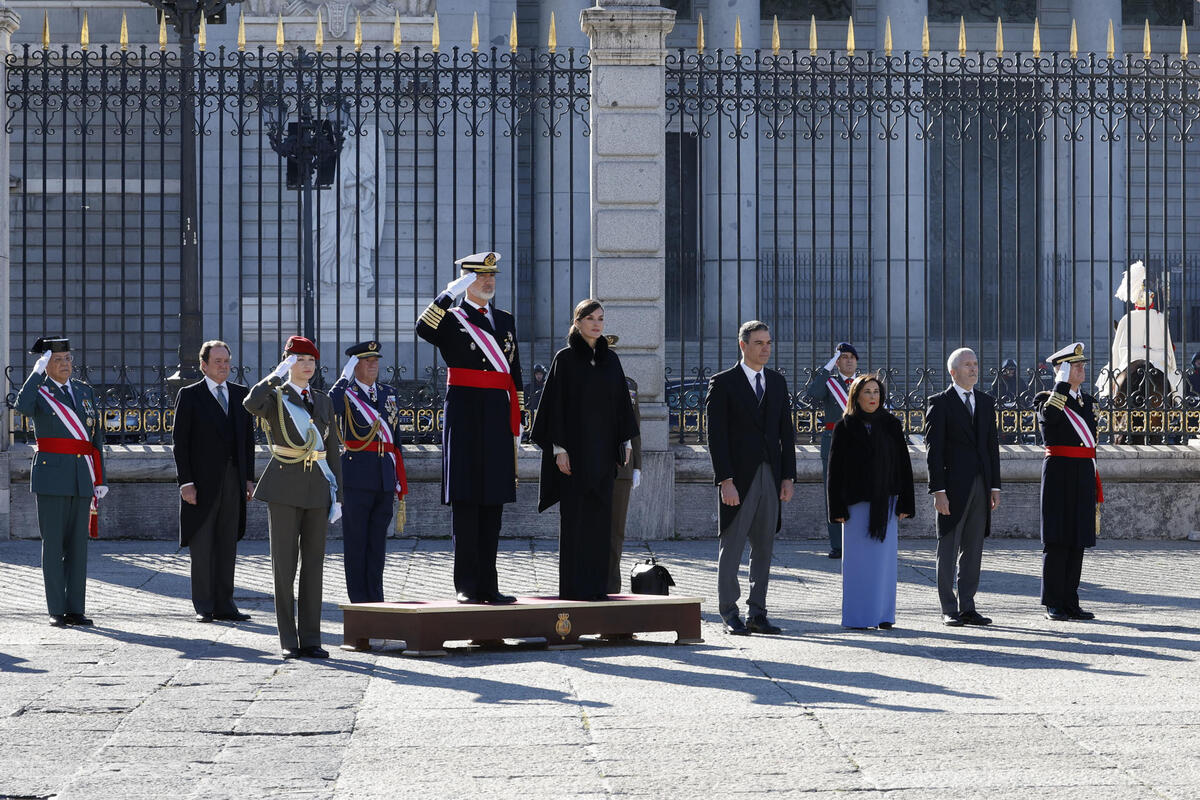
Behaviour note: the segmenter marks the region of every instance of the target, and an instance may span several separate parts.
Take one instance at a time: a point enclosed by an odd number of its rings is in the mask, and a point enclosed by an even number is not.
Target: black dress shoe
[[[1095,619],[1095,614],[1077,607],[1066,611],[1071,620],[1091,620]]]
[[[59,614],[50,614],[48,624],[53,627],[58,627],[60,628],[67,627],[68,623],[65,615]]]
[[[516,596],[503,594],[498,592],[492,592],[481,597],[481,601],[489,604],[502,605],[516,603]]]
[[[944,613],[942,616],[943,625],[950,627],[960,627],[965,624],[959,613]]]
[[[832,548],[828,555],[829,559],[837,560],[842,558],[842,548]]]
[[[329,657],[329,652],[319,646],[310,646],[308,647],[301,648],[300,653],[303,657],[309,658],[324,659]]]
[[[214,615],[210,613],[197,613],[195,616],[195,621],[198,623],[211,623],[214,619]]]
[[[724,620],[724,628],[725,632],[731,635],[742,636],[746,636],[750,635],[751,631],[743,622],[739,616]]]
[[[959,618],[964,625],[981,626],[985,626],[991,624],[992,620],[979,614],[976,610],[961,612]]]
[[[746,622],[746,626],[752,633],[769,634],[777,634],[782,633],[782,628],[769,622],[768,618],[764,615],[751,616]]]
[[[282,659],[296,659],[301,657],[302,653],[301,649],[297,648],[284,648],[281,653]]]
[[[93,626],[93,620],[79,613],[67,613],[65,616],[66,623],[69,625],[87,627]]]
[[[1047,606],[1045,612],[1046,619],[1057,621],[1066,621],[1070,619],[1068,612],[1060,608]]]
[[[484,602],[482,599],[474,595],[464,592],[458,592],[456,595],[456,601],[461,604],[480,604]]]
[[[894,623],[890,622],[879,622],[878,628],[882,630],[890,630],[894,627]]]
[[[250,615],[238,611],[226,614],[215,614],[211,615],[211,618],[216,620],[234,622],[247,621],[251,619]]]

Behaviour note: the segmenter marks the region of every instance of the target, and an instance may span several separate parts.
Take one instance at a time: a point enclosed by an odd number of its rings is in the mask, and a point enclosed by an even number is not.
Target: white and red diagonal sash
[[[840,377],[832,375],[827,379],[827,386],[836,399],[837,399],[843,410],[848,406],[848,395],[842,383]]]
[[[47,387],[43,385],[38,391],[70,434],[72,439],[85,443],[94,449],[85,427],[75,411],[54,397]],[[99,486],[103,480],[100,466],[94,454],[89,452],[84,456],[94,486]],[[97,523],[98,509],[98,499],[93,492],[90,508],[91,519],[89,523],[89,535],[93,538],[98,538],[98,527]]]
[[[460,305],[450,308],[450,312],[458,319],[472,339],[488,359],[496,371],[506,373],[510,372],[510,368],[501,348],[491,334],[470,321],[465,310]]]
[[[1097,442],[1085,420],[1077,412],[1065,406],[1061,409],[1085,447],[1095,449]],[[1092,460],[1096,483],[1097,503],[1104,503],[1102,485],[1095,459]]]
[[[396,492],[399,497],[403,497],[407,492],[406,474],[402,458],[394,440],[391,429],[380,417],[376,411],[367,404],[362,402],[351,388],[347,387],[346,396],[351,402],[352,406],[360,413],[367,422],[368,426],[372,426],[379,420],[378,435],[383,441],[385,448],[395,467],[397,486]]]

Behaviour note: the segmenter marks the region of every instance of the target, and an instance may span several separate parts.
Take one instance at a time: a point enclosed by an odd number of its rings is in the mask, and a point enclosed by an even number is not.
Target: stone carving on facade
[[[354,21],[356,16],[392,19],[397,13],[403,17],[419,17],[432,16],[436,8],[436,0],[246,0],[250,14],[257,16],[274,17],[281,15],[285,17],[308,16],[315,17],[319,9],[326,25],[328,36],[339,39],[353,36]]]

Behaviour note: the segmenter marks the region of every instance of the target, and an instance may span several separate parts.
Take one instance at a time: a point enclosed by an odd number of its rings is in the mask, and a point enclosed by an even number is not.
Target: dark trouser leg
[[[752,483],[746,497],[741,498],[742,502],[729,526],[720,532],[719,539],[718,568],[718,610],[723,619],[727,621],[737,615],[737,601],[740,596],[740,588],[738,576],[741,560],[755,520],[759,496],[755,491],[755,483]],[[764,468],[760,468],[761,475]],[[759,481],[756,475],[755,482]]]
[[[1084,548],[1071,548],[1068,554],[1065,567],[1065,586],[1064,599],[1069,609],[1078,609],[1080,606],[1078,592],[1081,576]]]
[[[342,524],[344,556],[344,569],[348,598],[351,603],[370,602],[370,593],[367,587],[367,555],[369,534],[368,529],[371,508],[375,492],[348,488],[343,491],[344,498]]]
[[[823,491],[827,483],[828,477],[828,462],[833,432],[827,431],[820,435],[820,451],[822,464],[823,484]],[[840,551],[842,547],[842,523],[827,523],[827,531],[831,549]],[[826,498],[826,519],[828,519],[828,507]]]
[[[1065,609],[1070,608],[1068,592],[1068,566],[1073,548],[1062,546],[1056,546],[1046,545],[1043,551],[1043,563],[1041,597],[1041,603],[1047,607]]]
[[[375,492],[367,526],[366,558],[364,572],[368,602],[380,602],[384,601],[383,579],[388,531],[392,519],[393,503],[395,495],[393,491]]]
[[[329,507],[314,509],[302,509],[299,527],[299,550],[300,556],[298,606],[298,639],[300,647],[320,646],[322,633],[320,629],[323,585],[323,571],[328,525]]]
[[[245,490],[231,461],[227,466],[223,477],[219,508],[212,540],[210,584],[211,588],[211,612],[219,614],[232,614],[238,611],[233,599],[238,529]]]
[[[607,587],[608,594],[620,594],[622,585],[621,570],[621,561],[625,537],[628,506],[632,488],[632,479],[618,479],[614,482],[611,527]]]
[[[479,565],[479,579],[482,591],[486,593],[498,593],[497,555],[502,519],[503,505],[483,505],[479,507],[477,548],[477,561]]]
[[[48,613],[52,615],[61,615],[67,613],[66,590],[65,542],[68,537],[69,497],[37,494],[38,520],[41,538],[42,569]]]
[[[480,579],[479,546],[480,505],[475,504],[456,502],[452,504],[452,529],[454,541],[454,584],[456,592],[475,596],[480,594],[482,590]]]
[[[940,605],[943,615],[975,610],[974,597],[978,588],[985,529],[987,522],[987,509],[988,495],[981,478],[976,477],[958,524],[954,530],[939,538],[937,545],[936,571]],[[957,582],[957,599],[954,591]]]
[[[296,627],[295,612],[294,585],[299,556],[300,524],[303,509],[269,502],[268,510],[270,553],[272,566],[275,609],[281,648],[294,649],[300,646]]]
[[[82,497],[76,496],[67,498],[67,527],[63,544],[65,573],[65,600],[67,613],[83,614],[85,610],[86,581],[88,546],[88,527],[91,496]]]
[[[780,504],[771,469],[763,465],[750,491],[757,495],[755,515],[748,534],[750,546],[749,578],[750,584],[747,606],[747,612],[750,617],[766,614],[766,597]]]
[[[198,614],[214,614],[213,581],[214,570],[213,559],[213,540],[215,532],[218,507],[214,505],[205,521],[193,532],[188,542],[190,559],[191,593],[194,610]]]

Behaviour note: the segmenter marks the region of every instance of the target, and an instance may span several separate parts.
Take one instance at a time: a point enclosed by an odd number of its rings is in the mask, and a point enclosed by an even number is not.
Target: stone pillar
[[[668,422],[664,393],[665,339],[665,37],[674,25],[675,13],[657,5],[611,0],[581,12],[581,27],[591,40],[591,294],[605,303],[608,331],[620,337],[619,351],[626,373],[638,382],[642,424],[643,480],[631,499],[629,529],[631,537],[664,538],[674,533],[674,462],[669,447]]]
[[[0,395],[8,394],[7,372],[11,350],[10,260],[9,255],[10,237],[9,140],[7,133],[0,129]],[[9,444],[11,411],[6,404],[0,404],[0,464],[0,540],[10,538],[10,505],[11,501]],[[5,63],[11,49],[11,35],[19,28],[20,16],[5,4],[0,4],[0,91],[6,86]],[[8,107],[5,103],[0,102],[0,107]]]

